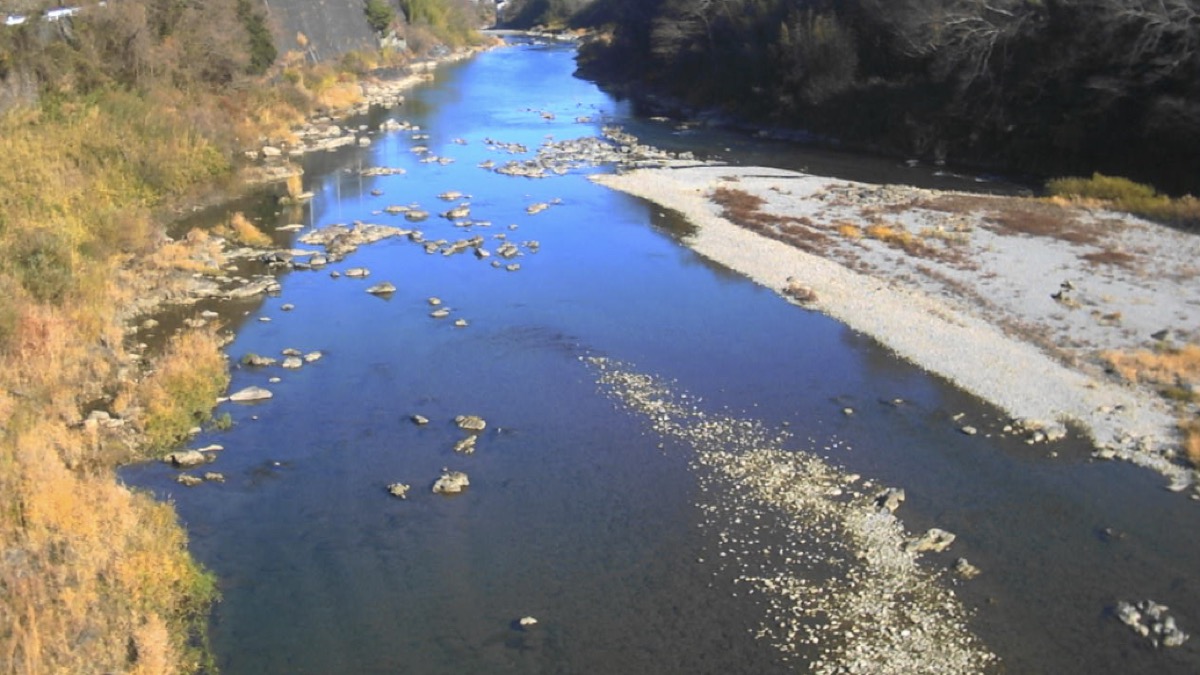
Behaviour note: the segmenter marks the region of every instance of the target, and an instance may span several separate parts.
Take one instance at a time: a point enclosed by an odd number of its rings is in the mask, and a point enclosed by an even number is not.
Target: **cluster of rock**
[[[241,364],[245,366],[260,368],[273,366],[277,364],[286,369],[298,369],[307,363],[312,363],[322,358],[323,354],[319,351],[312,351],[305,353],[293,348],[286,348],[280,353],[283,357],[282,364],[278,359],[251,352],[246,353],[240,360]],[[237,396],[245,400],[255,400],[244,398],[248,395],[243,391],[231,395],[230,400],[238,400],[233,397]]]
[[[560,141],[548,141],[539,148],[535,158],[524,160],[510,160],[497,167],[493,162],[484,167],[503,175],[531,178],[544,178],[556,175],[564,175],[573,170],[606,164],[615,164],[630,168],[664,166],[674,160],[694,160],[694,155],[690,152],[672,153],[639,143],[635,137],[622,131],[616,127],[603,127],[604,137],[589,137]],[[526,148],[518,144],[506,145],[488,139],[490,147],[504,150],[513,154],[526,154]]]
[[[483,418],[476,415],[459,415],[454,418],[454,422],[458,429],[467,432],[466,436],[456,442],[453,447],[454,452],[460,454],[473,454],[480,434],[486,429],[487,423]],[[444,469],[442,475],[433,483],[432,492],[436,494],[451,495],[462,493],[470,484],[469,477],[465,472]],[[410,486],[403,483],[393,483],[387,486],[388,492],[394,496],[403,499],[407,498]],[[429,424],[429,418],[419,414],[414,414],[409,418],[416,426],[425,426]]]
[[[1156,647],[1179,647],[1191,637],[1179,629],[1173,616],[1168,614],[1169,607],[1147,599],[1134,604],[1123,601],[1117,603],[1115,614],[1120,621],[1139,635],[1147,639]]]
[[[215,461],[217,452],[223,449],[220,445],[213,445],[202,449],[181,450],[170,453],[163,457],[163,462],[180,469],[192,469]],[[225,476],[218,472],[208,471],[197,477],[188,473],[182,472],[176,476],[176,482],[187,487],[193,487],[206,482],[225,483]]]

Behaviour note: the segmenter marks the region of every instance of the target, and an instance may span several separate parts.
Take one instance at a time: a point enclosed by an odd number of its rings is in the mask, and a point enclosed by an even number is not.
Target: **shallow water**
[[[703,502],[686,448],[660,447],[648,424],[605,399],[582,356],[606,355],[672,383],[710,409],[791,429],[798,447],[909,494],[899,513],[914,532],[938,526],[960,535],[949,553],[926,556],[934,568],[965,555],[985,573],[957,588],[976,615],[973,627],[1011,672],[1199,672],[1198,639],[1172,651],[1153,651],[1107,613],[1115,601],[1151,598],[1169,605],[1185,631],[1199,631],[1200,507],[1161,489],[1161,479],[1138,468],[1087,461],[1088,448],[1073,442],[1031,448],[1016,440],[984,437],[1003,423],[998,414],[833,321],[795,307],[679,245],[685,229],[672,215],[588,182],[582,172],[537,181],[503,176],[475,167],[480,160],[513,158],[486,148],[485,137],[535,148],[549,135],[559,140],[598,134],[601,119],[629,122],[630,109],[573,77],[572,52],[560,46],[520,45],[447,67],[394,111],[374,111],[370,125],[390,116],[419,124],[429,141],[413,141],[407,131],[376,137],[373,145],[307,159],[306,187],[317,193],[309,211],[279,215],[268,226],[299,220],[317,226],[359,220],[406,226],[402,218],[376,213],[387,205],[416,203],[435,214],[454,205],[435,198],[446,189],[469,192],[473,218],[493,223],[466,231],[437,216],[417,226],[431,239],[505,235],[513,242],[540,241],[512,273],[469,255],[431,255],[404,239],[367,246],[329,269],[370,268],[369,279],[331,278],[327,271],[288,273],[280,296],[250,306],[229,354],[322,350],[324,358],[297,371],[235,369],[233,387],[268,386],[276,398],[257,405],[223,404],[236,426],[196,439],[226,446],[213,466],[228,482],[187,489],[173,483],[176,472],[158,463],[128,468],[123,478],[173,500],[192,535],[193,550],[220,578],[223,599],[214,612],[212,635],[218,663],[228,673],[439,672],[626,673],[804,672],[752,636],[764,614],[733,582],[738,570],[699,562],[715,550],[695,504]],[[456,414],[481,414],[489,424],[471,457],[453,453]],[[664,131],[678,143],[743,162],[727,136]],[[472,484],[462,496],[442,497],[428,490],[444,467],[468,472]],[[838,156],[861,174],[904,175],[912,170],[884,160]],[[456,160],[450,165],[419,164],[415,144]],[[358,169],[400,165],[406,175],[361,179]],[[387,279],[399,289],[388,299],[365,294],[366,286]],[[384,487],[395,480],[414,485],[408,501],[390,498]],[[431,295],[453,310],[449,319],[429,318]],[[525,206],[555,199],[563,202],[531,217]],[[968,438],[955,429],[967,420],[985,432]],[[513,624],[527,614],[540,620],[532,631]],[[408,420],[415,413],[432,420],[423,428]],[[640,133],[658,123],[631,120]],[[1106,526],[1126,536],[1101,538]]]

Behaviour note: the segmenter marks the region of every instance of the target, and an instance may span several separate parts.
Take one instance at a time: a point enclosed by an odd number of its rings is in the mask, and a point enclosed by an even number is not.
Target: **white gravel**
[[[757,420],[707,413],[690,403],[687,393],[674,391],[654,378],[603,358],[590,358],[604,391],[629,410],[646,418],[657,437],[679,442],[690,454],[703,491],[700,507],[709,539],[716,542],[715,554],[697,564],[713,565],[733,576],[741,593],[761,597],[764,617],[754,634],[774,646],[787,661],[797,661],[816,674],[850,673],[893,674],[990,672],[998,665],[997,657],[968,629],[968,612],[936,568],[921,562],[921,555],[905,544],[911,539],[896,516],[875,504],[880,487],[831,465],[812,452],[789,449],[790,435],[770,430]]]
[[[905,187],[868,185],[761,167],[678,165],[593,176],[594,181],[678,212],[698,228],[684,242],[697,252],[781,293],[792,283],[811,289],[816,299],[804,304],[871,336],[899,356],[1002,408],[1029,433],[1047,430],[1052,438],[1062,432],[1064,422],[1075,422],[1095,441],[1101,455],[1119,457],[1158,470],[1176,486],[1195,484],[1196,474],[1174,459],[1178,451],[1177,418],[1155,394],[1113,381],[1095,363],[1100,349],[1141,350],[1150,346],[1150,334],[1166,326],[1193,338],[1200,318],[1200,284],[1196,281],[1200,239],[1127,216],[1065,208],[1094,238],[1083,244],[1002,230],[985,220],[989,211],[1015,205],[1017,198],[965,196]],[[711,194],[720,187],[746,192],[765,200],[759,213],[805,219],[826,236],[818,256],[726,221]],[[923,235],[921,241],[957,257],[957,262],[907,254],[874,239],[839,236],[837,225],[864,226],[873,221]],[[1089,263],[1083,255],[1106,250],[1127,251],[1134,261],[1127,267]],[[958,197],[971,201],[967,212],[926,207],[933,200]],[[1065,280],[1075,285],[1070,306],[1050,298]],[[1099,318],[1119,314],[1114,322]]]

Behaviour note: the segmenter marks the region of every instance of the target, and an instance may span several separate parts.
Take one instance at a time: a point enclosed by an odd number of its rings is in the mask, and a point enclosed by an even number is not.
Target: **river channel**
[[[174,482],[178,471],[157,462],[125,469],[122,479],[172,501],[189,530],[193,553],[218,576],[222,598],[214,610],[210,632],[218,666],[225,673],[807,673],[809,651],[786,655],[760,634],[770,620],[764,599],[739,579],[756,565],[752,546],[726,557],[729,539],[774,547],[772,528],[721,520],[721,482],[707,479],[687,443],[661,437],[647,416],[617,402],[601,383],[596,359],[654,378],[695,409],[785,433],[785,444],[878,485],[903,487],[909,497],[897,513],[912,533],[938,526],[959,535],[950,550],[920,559],[971,613],[967,628],[1000,659],[997,671],[1016,673],[1200,673],[1200,638],[1173,650],[1155,649],[1111,616],[1118,600],[1166,603],[1185,632],[1200,632],[1200,506],[1162,489],[1159,476],[1124,464],[1092,462],[1083,440],[1028,447],[1018,439],[962,435],[953,419],[962,413],[982,429],[1001,426],[1004,416],[824,316],[805,311],[688,250],[686,223],[645,203],[589,182],[590,167],[538,180],[504,176],[477,165],[514,159],[491,140],[535,150],[545,141],[597,136],[603,123],[619,123],[653,144],[734,163],[781,164],[854,179],[904,181],[935,187],[966,187],[973,182],[886,160],[810,151],[721,132],[679,132],[670,124],[637,118],[629,107],[575,77],[571,47],[522,42],[444,67],[395,109],[374,111],[364,125],[404,119],[421,130],[374,134],[372,144],[306,158],[305,186],[315,197],[303,212],[277,213],[268,201],[254,210],[266,230],[298,220],[308,229],[358,221],[407,226],[385,207],[416,204],[436,215],[419,225],[428,239],[483,235],[493,251],[505,238],[522,252],[499,267],[472,255],[432,255],[403,237],[372,244],[324,270],[283,273],[281,293],[237,310],[229,356],[320,350],[324,357],[299,369],[234,367],[232,390],[258,384],[275,395],[261,404],[221,404],[234,426],[202,433],[192,445],[224,445],[211,468],[227,480],[186,488]],[[488,422],[471,455],[455,453],[457,415],[479,415]],[[445,468],[468,473],[471,486],[455,497],[429,490]],[[464,229],[435,214],[467,201],[474,224]],[[983,570],[966,581],[945,571],[962,556]],[[402,167],[404,174],[364,177],[361,168]],[[405,501],[385,491],[394,481],[413,485]],[[364,291],[383,280],[398,288],[385,298]],[[353,267],[369,268],[367,279],[330,276]],[[430,297],[439,298],[451,315],[432,319]],[[420,162],[419,144],[451,163]],[[304,233],[280,231],[275,238],[282,248]],[[470,195],[452,203],[437,197],[450,189]],[[533,216],[525,209],[536,202],[551,205]]]

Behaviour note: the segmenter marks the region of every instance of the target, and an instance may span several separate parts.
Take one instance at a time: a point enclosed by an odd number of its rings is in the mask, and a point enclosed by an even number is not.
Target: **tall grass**
[[[1047,192],[1053,197],[1098,202],[1108,205],[1117,210],[1144,217],[1150,220],[1192,228],[1200,227],[1200,200],[1190,195],[1175,199],[1159,193],[1153,187],[1123,178],[1094,173],[1091,178],[1071,177],[1053,179],[1046,184]]]

